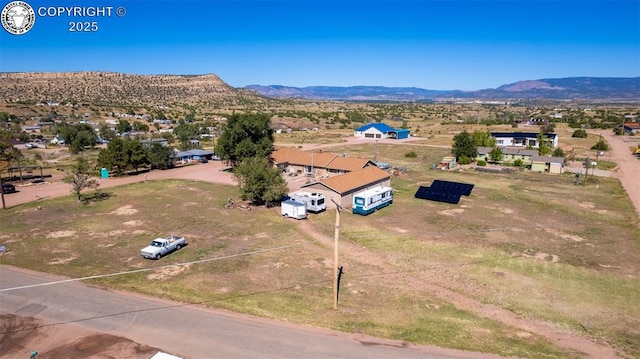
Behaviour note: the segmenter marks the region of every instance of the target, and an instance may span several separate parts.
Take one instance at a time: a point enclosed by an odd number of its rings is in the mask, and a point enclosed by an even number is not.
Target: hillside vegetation
[[[217,103],[221,105],[233,105],[242,102],[245,97],[258,102],[260,97],[249,92],[235,89],[227,84],[214,74],[192,76],[188,75],[138,75],[104,72],[61,72],[59,73],[0,73],[0,98],[10,102],[33,103],[50,102],[74,104],[84,102],[96,104],[166,104],[175,102],[186,103]]]

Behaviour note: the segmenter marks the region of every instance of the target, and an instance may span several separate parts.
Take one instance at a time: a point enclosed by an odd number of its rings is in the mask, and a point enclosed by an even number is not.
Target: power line
[[[304,242],[300,242],[283,246],[259,250],[254,251],[211,258],[206,259],[154,267],[114,273],[89,276],[85,277],[75,278],[29,285],[0,289],[0,292],[5,292],[17,290],[53,285],[86,280],[103,278],[130,274],[153,271],[166,268],[170,268],[194,264],[203,263],[227,259],[265,253],[291,248],[297,246],[313,243],[315,241],[308,241]]]

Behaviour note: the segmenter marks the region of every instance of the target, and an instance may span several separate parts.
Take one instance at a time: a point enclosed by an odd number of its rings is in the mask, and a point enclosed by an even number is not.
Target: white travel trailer
[[[281,210],[282,216],[288,218],[303,219],[307,218],[307,213],[305,204],[291,200],[281,201]]]
[[[326,210],[326,202],[324,194],[319,192],[296,192],[289,195],[291,199],[297,202],[304,203],[308,211],[316,213]]]
[[[366,190],[353,195],[352,213],[356,214],[367,215],[377,210],[392,204],[393,200],[392,188],[383,186],[376,187]]]

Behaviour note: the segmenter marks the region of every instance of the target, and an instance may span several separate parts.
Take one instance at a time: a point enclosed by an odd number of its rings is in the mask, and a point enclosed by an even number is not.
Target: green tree
[[[88,124],[79,124],[73,125],[65,124],[61,124],[55,127],[55,134],[65,140],[65,143],[70,144],[70,151],[73,153],[78,153],[82,151],[87,147],[94,147],[96,144],[96,135],[92,126]]]
[[[132,131],[132,127],[130,123],[126,120],[122,120],[121,118],[116,126],[116,132],[121,134],[123,133]]]
[[[264,158],[273,151],[273,132],[270,128],[270,117],[266,114],[233,114],[222,128],[222,132],[217,142],[215,149],[215,153],[234,167],[238,166],[245,158],[255,157]]]
[[[492,136],[490,131],[489,130],[485,131],[479,131],[475,130],[471,135],[473,142],[475,146],[494,147],[496,144],[496,139]]]
[[[151,147],[147,147],[147,157],[149,161],[151,168],[162,169],[166,169],[170,166],[174,156],[174,151],[170,148],[161,144],[157,143],[153,143]]]
[[[106,140],[111,141],[116,137],[116,132],[109,127],[106,123],[103,123],[100,127],[99,131],[100,135],[101,138]]]
[[[464,131],[454,136],[453,139],[452,154],[458,158],[458,163],[463,163],[459,160],[463,157],[470,160],[475,158],[478,154],[476,146],[474,144],[472,136],[465,130]]]
[[[93,174],[94,173],[88,161],[84,157],[78,156],[76,162],[66,173],[66,175],[63,179],[64,182],[72,185],[72,191],[76,196],[78,201],[82,200],[81,192],[85,189],[97,188],[99,185]]]
[[[100,151],[98,157],[98,166],[105,168],[116,175],[121,175],[130,169],[125,140],[120,138],[116,138],[108,144],[106,148]]]
[[[198,127],[194,124],[185,123],[181,123],[174,128],[173,133],[179,142],[179,146],[178,147],[182,150],[187,150],[192,148],[190,141],[197,138],[199,131]]]
[[[537,136],[538,148],[538,153],[540,156],[544,156],[548,155],[552,152],[552,148],[549,144],[546,137],[543,132],[539,132]]]
[[[493,147],[491,151],[488,154],[492,162],[499,162],[503,160],[503,152],[501,148],[496,146],[497,147]]]
[[[250,157],[244,159],[235,169],[235,175],[240,187],[241,198],[244,200],[250,200],[255,204],[272,204],[280,201],[288,191],[286,184],[280,170],[271,166],[268,160],[263,157]]]
[[[129,167],[134,169],[137,173],[139,169],[148,166],[150,163],[147,157],[147,151],[144,147],[139,141],[135,140],[125,140],[126,157]]]
[[[583,129],[577,129],[577,130],[573,132],[572,137],[575,138],[587,138],[587,132]]]
[[[605,151],[609,150],[609,147],[607,143],[601,138],[600,139],[596,144],[591,147],[592,150]]]
[[[71,153],[76,154],[83,151],[87,147],[95,147],[96,143],[96,138],[95,134],[92,129],[90,132],[86,130],[81,130],[76,133],[71,143],[70,150]]]
[[[149,131],[149,127],[148,125],[143,123],[140,121],[134,121],[132,128],[135,131],[147,132]]]

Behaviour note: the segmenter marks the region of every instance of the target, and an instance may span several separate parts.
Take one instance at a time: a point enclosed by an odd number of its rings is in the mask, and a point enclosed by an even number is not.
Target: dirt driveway
[[[213,183],[226,184],[236,184],[235,180],[232,174],[222,170],[227,167],[220,161],[210,161],[202,165],[201,163],[167,170],[157,170],[132,176],[107,178],[98,180],[101,189],[148,180],[165,179],[184,179],[205,181]],[[16,184],[16,188],[19,192],[5,195],[5,203],[7,208],[26,203],[48,198],[63,196],[71,194],[71,187],[69,184],[62,182],[62,174],[45,183],[24,185]]]
[[[622,185],[627,192],[636,210],[637,215],[640,216],[640,160],[632,155],[630,148],[639,143],[640,141],[637,137],[623,136],[616,136],[605,131],[602,135],[609,145],[610,149],[607,160],[614,162],[618,165],[614,170],[614,176],[619,179]]]

